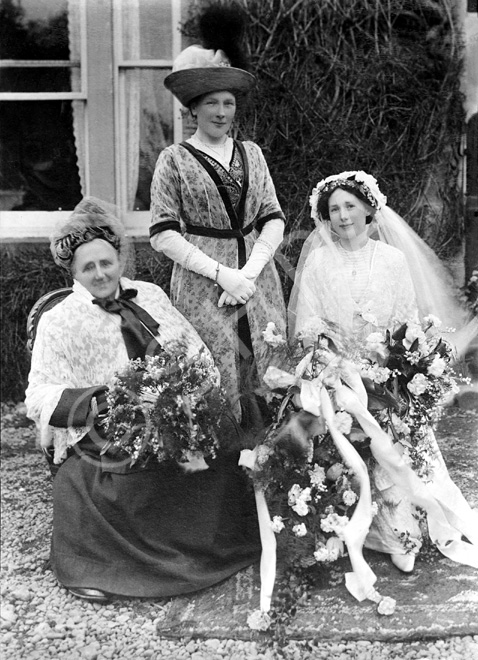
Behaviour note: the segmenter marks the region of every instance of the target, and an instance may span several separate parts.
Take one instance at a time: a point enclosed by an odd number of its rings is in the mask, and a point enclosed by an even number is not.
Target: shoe
[[[391,554],[391,561],[397,568],[403,572],[408,573],[412,572],[414,568],[415,558],[415,554]]]
[[[106,602],[111,599],[111,595],[98,589],[90,588],[83,588],[79,587],[77,588],[68,588],[69,592],[76,597],[96,602]]]

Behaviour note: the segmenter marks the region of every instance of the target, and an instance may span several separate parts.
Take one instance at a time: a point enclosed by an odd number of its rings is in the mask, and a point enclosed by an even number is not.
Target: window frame
[[[127,71],[132,69],[149,70],[165,70],[172,69],[173,61],[180,52],[182,47],[182,38],[179,28],[181,20],[181,13],[184,0],[171,0],[172,59],[129,59],[123,57],[123,3],[129,0],[122,0],[113,4],[114,25],[113,29],[114,47],[114,87],[115,109],[115,131],[118,138],[119,147],[116,159],[116,179],[118,183],[118,192],[116,203],[122,209],[127,209],[127,197],[126,138],[127,134],[125,110],[125,76]],[[126,211],[127,228],[131,236],[149,238],[150,211],[133,211]],[[183,128],[180,103],[174,97],[173,102],[173,126],[174,142],[181,142]]]
[[[126,127],[124,107],[121,101],[124,90],[124,75],[130,69],[171,69],[173,61],[182,48],[182,39],[180,31],[181,11],[187,0],[171,0],[171,11],[172,47],[171,60],[145,59],[134,60],[122,58],[122,8],[124,0],[78,0],[80,9],[80,61],[66,60],[0,60],[0,68],[81,67],[80,92],[0,92],[0,102],[19,101],[47,101],[51,100],[80,101],[84,104],[84,133],[85,171],[84,194],[96,196],[121,208],[126,209]],[[45,242],[58,222],[67,218],[72,210],[40,211],[0,211],[0,243]],[[138,240],[149,240],[150,211],[131,211],[124,213],[128,235]],[[180,103],[174,98],[173,105],[173,120],[174,142],[181,141],[183,127]]]

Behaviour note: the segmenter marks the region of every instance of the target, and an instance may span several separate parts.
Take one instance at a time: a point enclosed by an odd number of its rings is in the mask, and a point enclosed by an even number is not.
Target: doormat
[[[293,639],[399,641],[459,635],[478,635],[478,571],[455,563],[445,558],[418,560],[413,574],[404,574],[394,567],[386,556],[370,551],[363,553],[377,577],[376,587],[383,596],[391,596],[397,603],[394,614],[390,616],[378,615],[375,604],[369,600],[359,603],[346,591],[343,576],[350,568],[346,559],[337,562],[322,586],[313,588],[308,603],[297,606],[297,613],[288,626],[288,638]],[[164,620],[158,624],[158,634],[163,637],[183,638],[189,636],[197,637],[256,640],[265,634],[252,631],[247,624],[247,617],[259,607],[260,583],[258,564],[242,571],[223,583],[188,597],[177,597],[173,600]],[[280,590],[281,579],[278,575],[274,594]]]

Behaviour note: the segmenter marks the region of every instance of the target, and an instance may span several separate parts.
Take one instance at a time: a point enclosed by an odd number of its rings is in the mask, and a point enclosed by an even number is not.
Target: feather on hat
[[[241,46],[245,28],[245,14],[236,6],[224,6],[216,3],[207,7],[199,18],[198,23],[202,45],[192,45],[182,51],[173,63],[173,71],[165,79],[164,84],[178,99],[184,106],[188,106],[193,99],[204,94],[216,91],[233,90],[244,93],[250,90],[255,83],[255,77],[246,70],[247,64]]]

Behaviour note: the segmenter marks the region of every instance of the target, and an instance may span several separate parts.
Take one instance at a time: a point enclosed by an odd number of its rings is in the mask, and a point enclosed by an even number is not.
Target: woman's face
[[[191,109],[197,117],[198,127],[204,135],[211,139],[211,141],[220,139],[228,132],[233,122],[236,111],[236,102],[235,97],[231,92],[225,91],[220,91],[206,94],[196,103],[192,105]]]
[[[114,299],[123,269],[117,251],[113,246],[103,239],[95,239],[78,247],[74,253],[72,264],[72,276],[89,291],[93,297],[101,299]]]
[[[370,212],[366,205],[352,193],[343,189],[337,188],[331,195],[328,202],[329,215],[332,229],[342,240],[353,240],[366,232],[367,226],[366,219]]]

